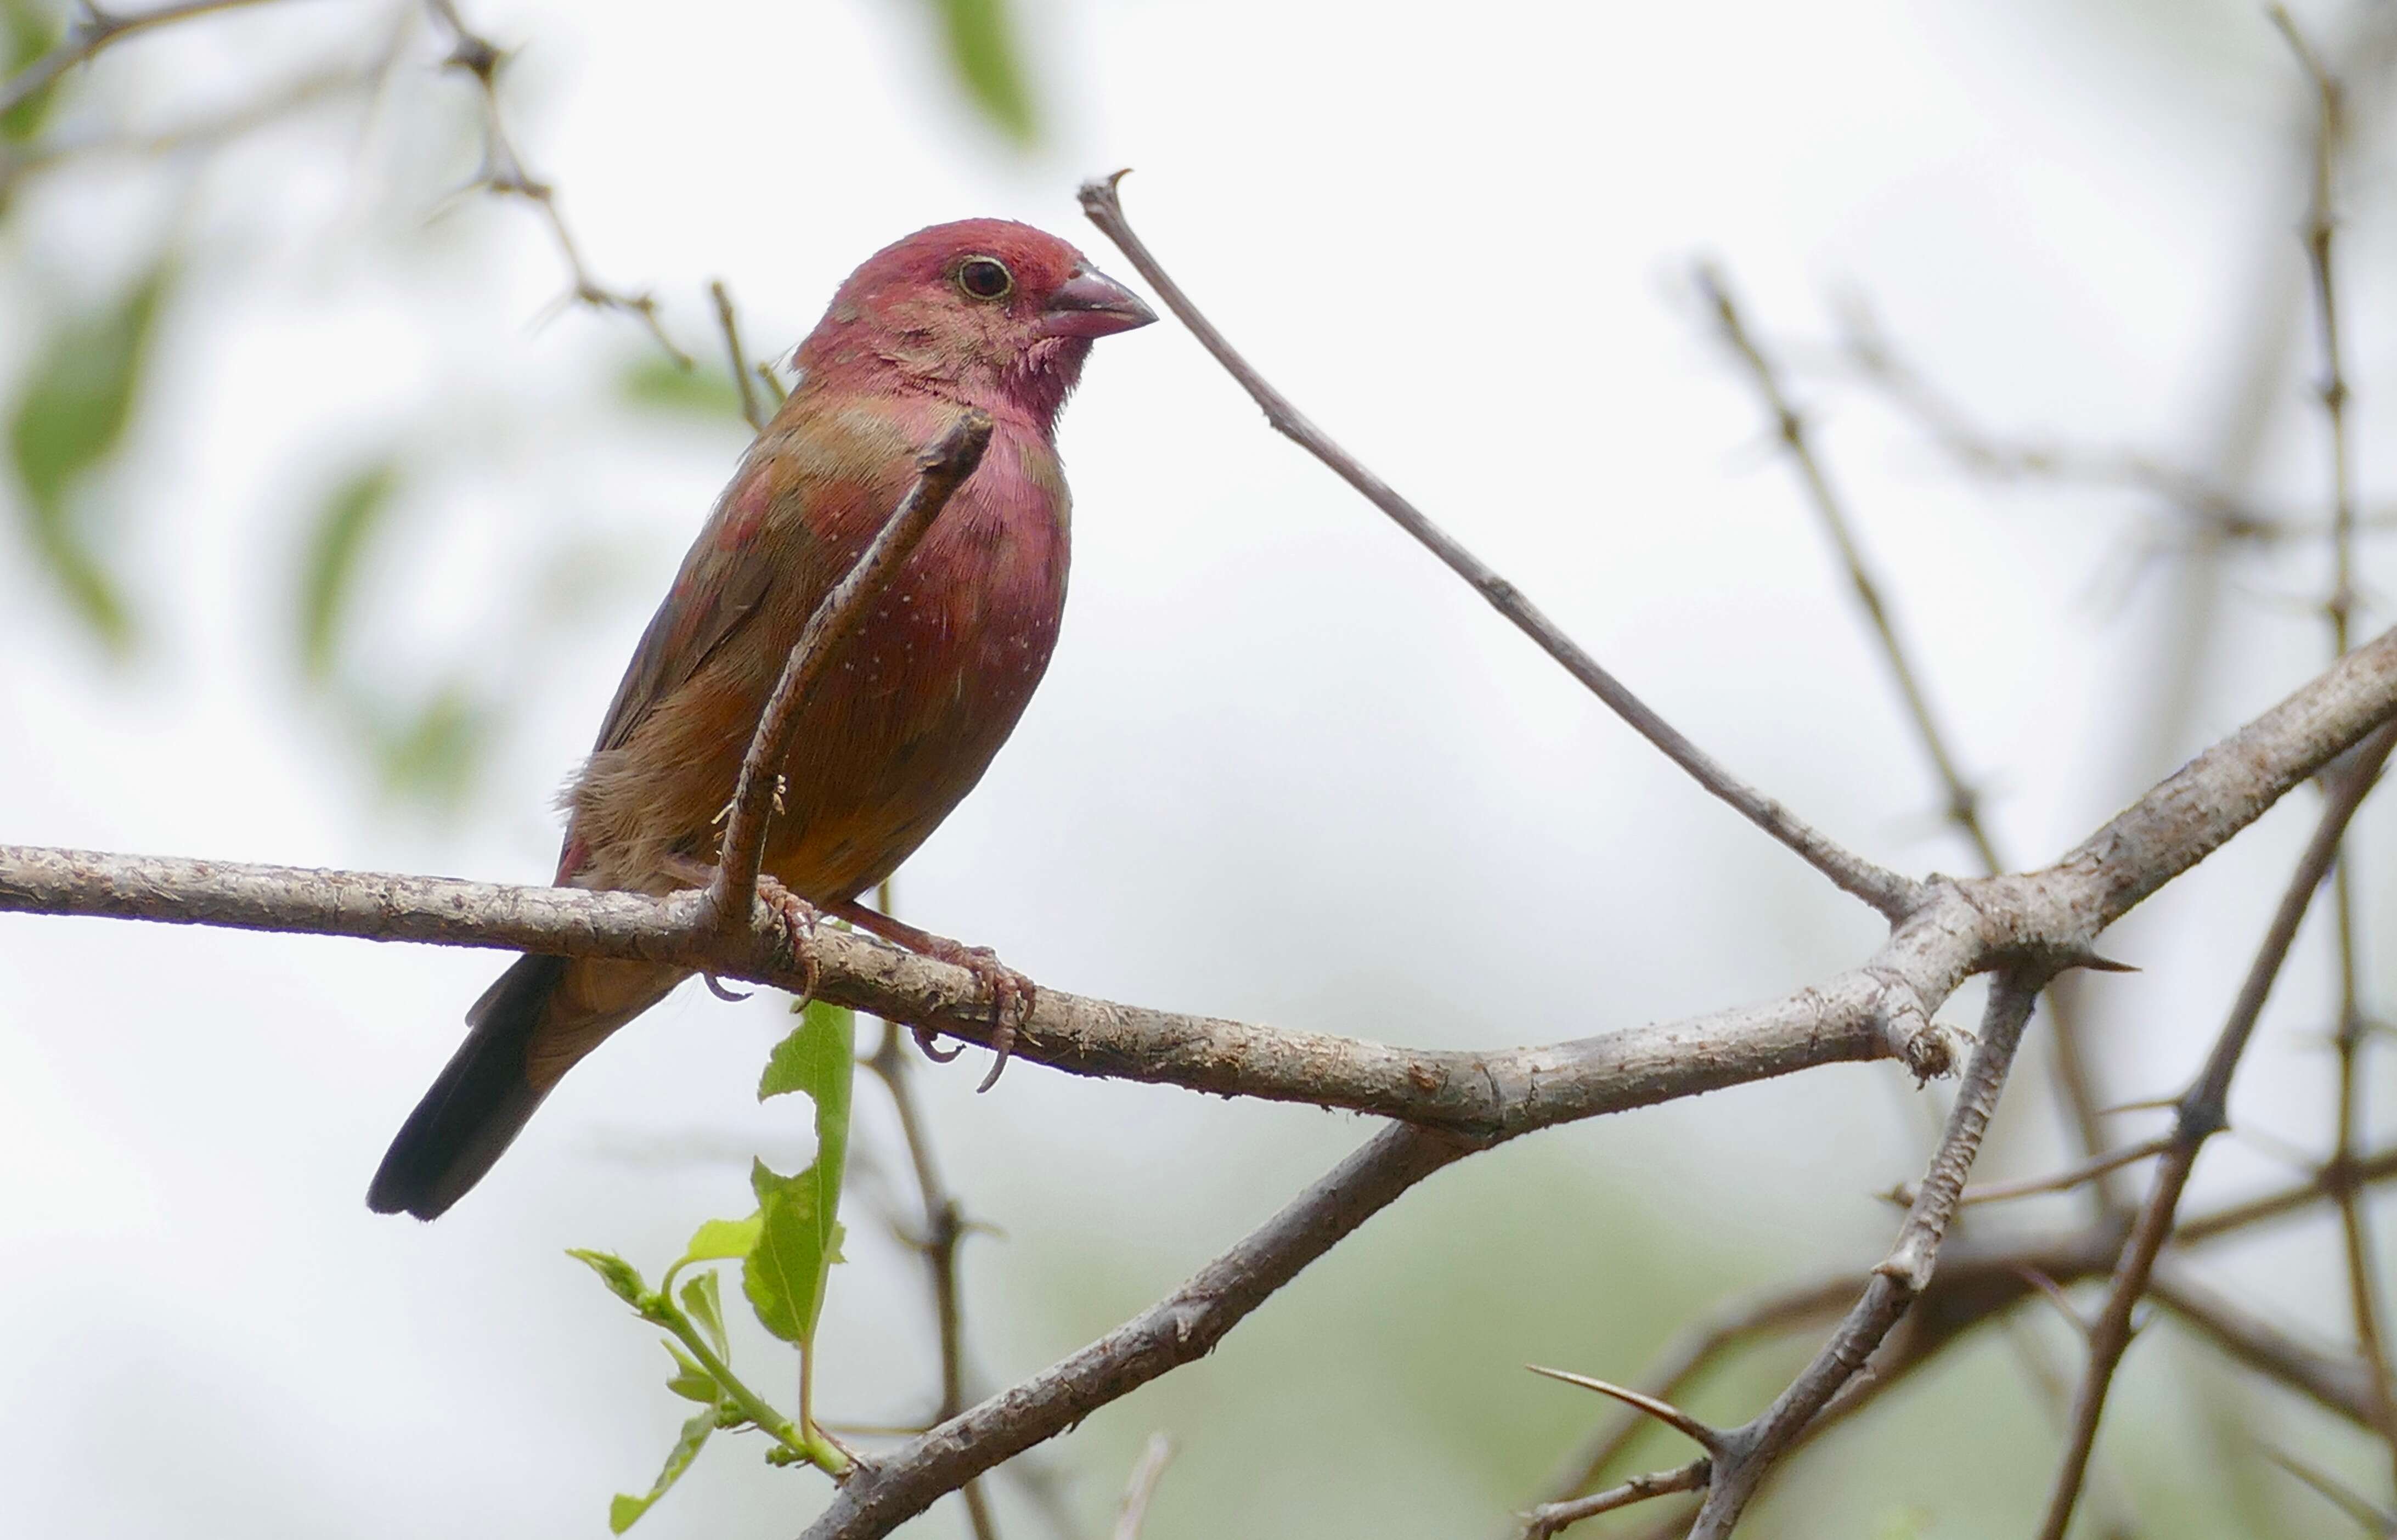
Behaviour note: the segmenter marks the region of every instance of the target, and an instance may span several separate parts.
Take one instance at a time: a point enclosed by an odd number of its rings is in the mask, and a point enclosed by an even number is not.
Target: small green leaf
[[[611,1253],[585,1249],[569,1249],[566,1254],[584,1263],[596,1271],[611,1292],[638,1311],[647,1293],[646,1286],[637,1270],[627,1261]]]
[[[684,1423],[679,1438],[666,1458],[657,1480],[648,1493],[638,1497],[622,1494],[613,1497],[609,1509],[609,1526],[612,1533],[622,1534],[635,1523],[683,1476],[716,1426],[716,1412],[712,1408],[696,1413]]]
[[[32,0],[0,0],[0,60],[5,60],[5,68],[0,68],[0,79],[11,79],[55,46],[60,38],[63,7],[53,8]],[[37,134],[55,97],[55,81],[0,116],[0,138],[22,142]]]
[[[716,1272],[710,1270],[692,1279],[684,1286],[680,1297],[686,1312],[697,1321],[720,1357],[729,1352],[729,1342],[721,1315],[720,1290]]]
[[[111,649],[122,653],[134,640],[130,612],[95,546],[87,502],[74,496],[77,483],[116,451],[130,420],[153,332],[168,287],[172,264],[162,260],[114,303],[66,320],[56,328],[29,368],[9,428],[11,458],[25,496],[31,543],[83,619]]]
[[[356,471],[333,490],[318,512],[300,576],[298,601],[298,643],[303,667],[312,678],[321,680],[330,675],[342,623],[362,555],[383,517],[400,483],[395,464],[386,458]]]
[[[711,1261],[736,1260],[746,1256],[756,1244],[760,1222],[759,1216],[755,1213],[742,1220],[712,1220],[703,1223],[694,1233],[682,1258],[675,1265],[676,1269],[697,1263]]]
[[[759,1083],[759,1099],[800,1091],[812,1098],[817,1145],[815,1161],[793,1177],[779,1176],[759,1161],[753,1164],[753,1187],[760,1202],[758,1239],[743,1265],[743,1289],[762,1325],[778,1337],[806,1346],[810,1343],[821,1312],[829,1267],[838,1259],[841,1234],[837,1213],[844,1174],[855,1057],[855,1015],[851,1011],[817,1000],[805,1008],[799,1025],[775,1048]]]
[[[1038,138],[1038,125],[1029,84],[1023,67],[1007,0],[932,0],[953,71],[971,101],[991,123],[1020,146],[1028,146]]]
[[[817,1101],[820,1139],[827,1096],[837,1104],[845,1129],[849,1082],[854,1068],[855,1012],[820,999],[807,1002],[799,1025],[777,1044],[762,1075],[757,1093],[760,1101],[797,1091]]]
[[[667,1339],[662,1343],[676,1361],[678,1371],[667,1383],[667,1389],[680,1397],[715,1409],[725,1397],[724,1389],[713,1375],[672,1341]]]
[[[741,397],[735,386],[718,371],[676,366],[672,360],[646,353],[630,363],[619,377],[618,387],[625,403],[640,408],[724,420],[741,425]]]

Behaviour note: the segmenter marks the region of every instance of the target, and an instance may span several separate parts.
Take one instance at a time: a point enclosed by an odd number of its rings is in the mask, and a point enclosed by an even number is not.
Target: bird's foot
[[[822,914],[770,875],[760,873],[756,880],[756,895],[776,916],[783,965],[805,974],[800,1004],[812,998],[819,981],[819,966],[812,945]],[[663,869],[672,879],[686,886],[704,890],[711,888],[718,872],[717,866],[684,853],[667,856]],[[738,1000],[749,998],[746,994],[728,989],[715,976],[703,974],[708,988],[720,998]]]
[[[997,1083],[1008,1062],[1019,1033],[1030,1041],[1028,1024],[1038,989],[1030,978],[1001,962],[992,948],[970,945],[913,927],[853,901],[831,907],[828,913],[927,957],[965,969],[975,977],[979,993],[987,993],[993,1003],[992,1066],[976,1091],[985,1092]],[[939,1048],[932,1029],[917,1025],[911,1029],[920,1049],[936,1063],[948,1063],[963,1050]]]
[[[757,879],[757,897],[778,917],[781,943],[789,955],[790,964],[803,974],[803,987],[799,997],[800,1006],[812,999],[819,983],[819,965],[813,944],[822,914],[778,880],[762,873]]]

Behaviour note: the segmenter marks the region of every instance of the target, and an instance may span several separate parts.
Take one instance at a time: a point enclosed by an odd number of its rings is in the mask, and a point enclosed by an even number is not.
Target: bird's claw
[[[821,915],[816,909],[773,877],[760,874],[757,885],[757,897],[780,918],[781,938],[790,956],[791,964],[803,973],[803,986],[797,1000],[800,1008],[813,998],[821,976],[813,944]]]
[[[981,991],[989,994],[993,1008],[992,1066],[976,1091],[984,1093],[995,1086],[1007,1065],[1019,1032],[1029,1041],[1028,1024],[1038,988],[1030,978],[1001,962],[993,949],[927,937],[938,944],[922,949],[937,960],[963,968],[973,975]],[[935,1062],[946,1063],[956,1058],[962,1049],[936,1050],[930,1030],[919,1027],[914,1031],[919,1047]]]

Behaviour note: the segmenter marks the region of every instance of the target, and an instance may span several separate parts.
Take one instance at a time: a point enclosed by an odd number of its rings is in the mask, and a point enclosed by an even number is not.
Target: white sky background
[[[2236,6],[1676,7],[1079,3],[1026,8],[1056,132],[1015,159],[952,102],[910,7],[584,4],[472,6],[484,31],[529,45],[505,82],[519,139],[608,283],[651,288],[707,368],[706,281],[722,276],[755,348],[795,342],[840,277],[875,248],[919,224],[997,212],[1038,223],[1129,269],[1078,216],[1082,176],[1132,164],[1134,221],[1249,355],[1320,422],[1516,581],[1683,730],[1842,839],[1908,869],[1962,868],[1927,774],[1807,510],[1689,300],[1694,254],[1730,268],[1756,320],[1776,337],[1828,335],[1828,294],[1867,293],[1905,351],[1988,422],[2205,461],[2227,358],[2249,315],[2299,295],[2289,68],[2258,14]],[[102,293],[177,217],[207,238],[172,315],[133,454],[113,485],[152,644],[136,667],[99,663],[27,561],[0,542],[0,839],[538,880],[556,840],[548,803],[741,442],[611,403],[641,340],[622,319],[573,312],[536,328],[560,283],[529,208],[470,201],[427,226],[471,161],[467,86],[410,65],[362,148],[355,114],[324,114],[225,156],[176,212],[171,174],[57,180],[0,226],[0,361],[11,377],[60,294]],[[679,994],[578,1071],[484,1188],[429,1228],[372,1216],[362,1194],[387,1138],[452,1047],[496,958],[460,952],[40,919],[0,922],[0,1473],[27,1535],[600,1533],[609,1492],[645,1487],[681,1413],[658,1386],[663,1359],[567,1247],[601,1246],[654,1269],[692,1225],[745,1208],[748,1154],[796,1165],[805,1109],[759,1111],[747,1094],[780,1005]],[[1499,1046],[1760,998],[1854,962],[1871,945],[1871,917],[1707,799],[1332,477],[1270,432],[1172,324],[1101,344],[1062,445],[1078,495],[1069,620],[1048,684],[983,787],[901,877],[903,912],[1061,988],[1407,1042]],[[1212,1359],[1096,1419],[1053,1453],[1095,1514],[1155,1426],[1185,1445],[1148,1532],[1446,1534],[1488,1530],[1588,1413],[1514,1366],[1528,1358],[1629,1379],[1669,1324],[1706,1301],[1806,1268],[1862,1262],[1886,1239],[1868,1194],[1911,1175],[1922,1142],[1910,1091],[1887,1067],[1838,1069],[1542,1138],[1442,1176],[1278,1300]],[[2152,645],[2168,584],[2120,580],[2145,513],[2127,497],[2000,494],[1962,483],[1912,432],[1852,388],[1828,396],[1828,451],[1965,759],[1997,792],[1992,813],[2018,859],[2063,850],[2153,776],[2310,676],[2322,660],[2320,553],[2243,558],[2212,684],[2173,743],[2132,743],[2162,672]],[[1148,1301],[1301,1187],[1368,1132],[1365,1123],[1082,1080],[1020,1065],[982,1099],[979,1057],[920,1076],[945,1163],[973,1212],[1006,1229],[969,1252],[974,1341],[990,1376],[1041,1366]],[[381,801],[284,663],[294,530],[357,459],[396,444],[418,458],[401,529],[379,551],[363,652],[396,680],[456,667],[522,696],[469,816],[448,825]],[[2176,1088],[2203,1053],[2310,814],[2278,813],[2124,931],[2113,949],[2148,971],[2096,987],[2121,1007],[2100,1049],[2120,1098]],[[238,87],[252,61],[364,36],[383,13],[325,0],[134,40],[97,67],[88,111],[167,120]],[[834,1284],[823,1395],[827,1415],[904,1420],[930,1403],[930,1337],[913,1265],[856,1206],[854,1264]],[[1877,1523],[1913,1506],[1936,1535],[2015,1533],[2050,1458],[2043,1426],[2020,1412],[2023,1448],[1955,1469],[1790,1484],[1788,1510]],[[2325,1005],[2321,936],[2310,931],[2244,1073],[2242,1121],[2320,1150],[2328,1136],[2329,1057],[2304,1045]],[[714,1448],[639,1533],[789,1534],[817,1480]],[[2361,469],[2367,494],[2387,484],[2386,210],[2357,208],[2347,249]],[[2340,1331],[2332,1252],[2314,1239],[2226,1258],[2215,1273],[2284,1314]],[[2267,447],[2267,487],[2321,507],[2319,423],[2292,372]],[[1991,1161],[2019,1175],[2056,1158],[2044,1086],[2026,1078]],[[2260,1145],[2210,1150],[2194,1203],[2278,1179]],[[2144,1346],[2124,1378],[2135,1409],[2176,1395],[2173,1354]],[[2365,823],[2367,917],[2387,934],[2386,816]],[[564,622],[533,593],[561,551],[588,553]],[[2333,1461],[2351,1452],[2306,1420],[2282,1424]]]

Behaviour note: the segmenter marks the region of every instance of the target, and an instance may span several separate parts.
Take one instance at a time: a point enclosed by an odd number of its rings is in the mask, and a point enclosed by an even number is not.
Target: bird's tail
[[[407,1212],[428,1222],[443,1213],[477,1184],[508,1147],[565,1071],[616,1029],[657,1001],[686,975],[680,971],[640,964],[527,955],[503,973],[466,1013],[471,1032],[396,1134],[369,1186],[367,1204],[377,1213]]]

